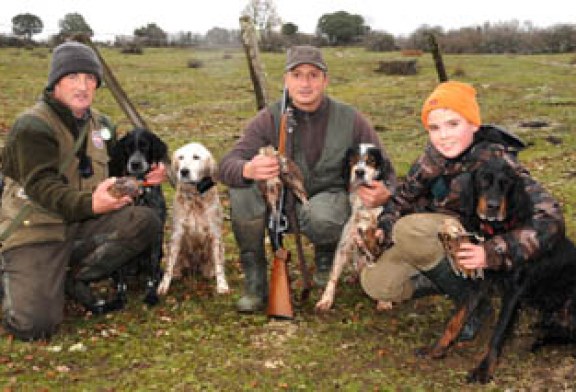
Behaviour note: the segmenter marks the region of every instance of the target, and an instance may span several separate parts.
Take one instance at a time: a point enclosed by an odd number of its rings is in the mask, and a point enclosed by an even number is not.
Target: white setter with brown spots
[[[225,275],[224,247],[222,239],[223,212],[214,178],[217,172],[216,162],[212,155],[206,147],[199,143],[190,143],[181,147],[172,154],[172,167],[176,180],[176,189],[173,205],[173,222],[167,262],[163,278],[158,288],[158,294],[163,295],[168,291],[172,278],[180,275],[183,270],[200,271],[204,277],[209,278],[216,277],[216,291],[220,294],[229,292],[229,287]]]

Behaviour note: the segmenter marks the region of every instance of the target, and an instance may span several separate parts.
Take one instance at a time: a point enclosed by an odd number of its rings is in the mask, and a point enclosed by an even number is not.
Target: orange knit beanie
[[[421,120],[427,130],[428,128],[428,116],[431,111],[440,108],[445,108],[453,110],[457,112],[473,124],[479,126],[481,125],[481,119],[479,106],[476,100],[476,90],[469,84],[456,81],[448,81],[439,84],[425,101],[421,113]]]

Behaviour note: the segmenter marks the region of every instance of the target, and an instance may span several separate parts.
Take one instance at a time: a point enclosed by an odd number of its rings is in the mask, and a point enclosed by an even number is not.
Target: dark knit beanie
[[[97,76],[97,88],[101,85],[103,74],[102,66],[95,52],[88,46],[75,41],[68,41],[57,46],[53,51],[47,87],[49,89],[53,89],[54,85],[63,77],[71,73],[88,73]]]

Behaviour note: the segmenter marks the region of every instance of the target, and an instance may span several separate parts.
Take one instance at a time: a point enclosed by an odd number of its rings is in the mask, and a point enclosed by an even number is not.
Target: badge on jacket
[[[99,149],[103,149],[105,144],[105,141],[110,140],[111,136],[111,133],[109,129],[105,127],[104,127],[99,130],[92,131],[92,140],[95,147]]]

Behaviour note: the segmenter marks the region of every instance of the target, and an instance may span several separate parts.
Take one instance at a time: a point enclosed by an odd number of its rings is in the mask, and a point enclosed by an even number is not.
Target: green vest
[[[300,133],[297,126],[292,135],[287,135],[287,142],[292,144],[288,146],[286,151],[293,151],[292,158],[300,168],[304,177],[304,184],[309,197],[321,192],[346,190],[347,181],[343,176],[343,162],[347,150],[353,146],[353,130],[356,111],[349,105],[327,98],[329,102],[329,110],[326,136],[324,147],[320,158],[313,168],[310,168],[306,161],[304,152],[300,146]],[[280,110],[280,101],[270,107],[276,124],[279,124]]]
[[[69,159],[69,164],[61,169],[70,186],[80,191],[87,191],[92,192],[99,183],[108,176],[108,156],[106,144],[98,135],[104,124],[108,125],[102,116],[93,111],[91,119],[87,125],[86,140],[86,154],[91,157],[94,175],[86,179],[81,178],[78,168],[79,161],[74,152],[74,139],[70,132],[62,121],[50,108],[45,102],[39,102],[23,114],[38,117],[52,130],[60,146],[59,153],[60,164]],[[66,225],[61,216],[57,214],[46,210],[28,198],[20,184],[9,177],[5,177],[5,188],[2,197],[2,207],[0,215],[0,233],[4,232],[25,205],[30,205],[32,209],[30,214],[23,220],[2,244],[2,251],[15,247],[35,243],[58,241],[64,241],[66,237]]]

